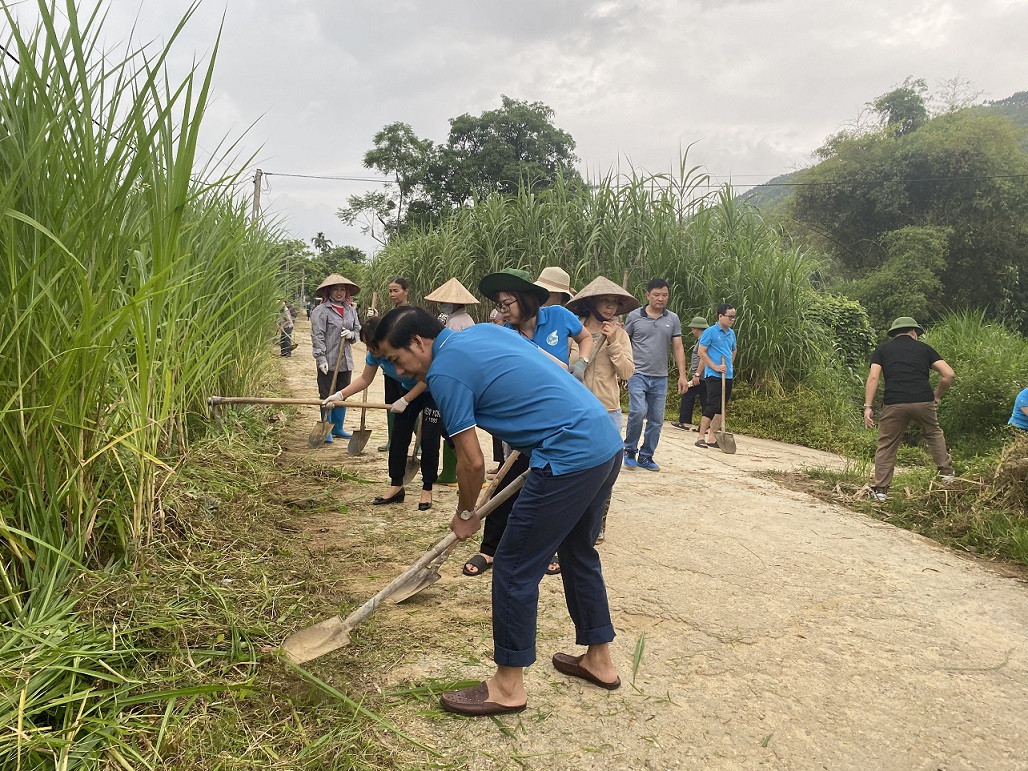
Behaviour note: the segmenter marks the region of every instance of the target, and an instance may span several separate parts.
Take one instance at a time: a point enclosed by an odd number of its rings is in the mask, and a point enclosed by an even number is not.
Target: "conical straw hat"
[[[479,304],[479,300],[467,289],[463,285],[456,277],[452,278],[429,294],[425,296],[425,300],[434,302],[458,304],[462,305],[473,304]]]
[[[600,276],[595,279],[580,291],[570,302],[566,303],[565,307],[577,315],[581,316],[587,313],[584,301],[590,298],[602,296],[613,296],[618,298],[619,314],[627,313],[640,307],[641,303],[632,295],[620,286],[607,278]]]
[[[360,287],[350,280],[338,274],[333,273],[324,279],[315,291],[315,295],[321,296],[325,296],[329,287],[337,285],[343,285],[347,287],[351,296],[357,295],[360,291]]]

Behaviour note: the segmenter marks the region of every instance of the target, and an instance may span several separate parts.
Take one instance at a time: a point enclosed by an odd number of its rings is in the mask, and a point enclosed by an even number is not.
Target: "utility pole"
[[[252,216],[252,222],[256,223],[260,215],[260,198],[262,178],[263,174],[262,170],[258,168],[256,171],[254,179],[254,190]]]

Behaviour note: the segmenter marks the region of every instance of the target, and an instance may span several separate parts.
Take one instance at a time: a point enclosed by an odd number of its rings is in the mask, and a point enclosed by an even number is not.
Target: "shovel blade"
[[[372,433],[370,429],[354,431],[348,442],[347,449],[348,454],[353,455],[361,455],[369,440]]]
[[[736,454],[736,442],[734,436],[731,432],[722,432],[720,431],[716,433],[716,440],[721,451],[727,454]]]
[[[398,604],[426,589],[430,587],[440,579],[439,566],[437,565],[433,568],[426,568],[416,576],[406,585],[397,589],[390,599]]]
[[[349,636],[350,628],[341,617],[335,616],[292,634],[283,641],[282,648],[285,655],[293,662],[299,664],[307,662],[345,646],[349,643]]]
[[[410,483],[415,477],[420,469],[420,460],[416,457],[412,457],[408,459],[405,469],[403,480],[404,484]]]
[[[316,448],[323,445],[326,439],[329,435],[333,427],[332,423],[328,421],[320,421],[315,424],[314,428],[309,435],[307,441],[308,447]]]

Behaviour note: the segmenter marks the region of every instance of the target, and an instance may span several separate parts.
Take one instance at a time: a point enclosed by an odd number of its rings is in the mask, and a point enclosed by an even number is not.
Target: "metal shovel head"
[[[407,484],[411,482],[417,474],[420,469],[420,461],[418,457],[422,435],[422,426],[421,419],[419,419],[418,427],[416,433],[411,453],[407,460],[402,483]]]
[[[350,628],[340,616],[335,616],[291,634],[284,642],[282,649],[289,660],[297,664],[301,664],[319,657],[326,652],[348,645]]]
[[[308,447],[315,448],[322,446],[333,428],[333,424],[325,419],[317,422],[308,437],[307,441]],[[324,410],[321,415],[324,419]]]
[[[716,440],[721,451],[727,454],[736,454],[736,442],[734,436],[731,432],[723,431],[718,431],[716,434]]]
[[[432,566],[424,568],[416,575],[411,578],[409,584],[399,589],[389,598],[397,604],[398,604],[415,595],[437,582],[441,576],[439,571],[441,562]]]
[[[361,455],[370,438],[372,433],[371,429],[357,430],[353,431],[352,435],[348,441],[347,449],[348,455]]]

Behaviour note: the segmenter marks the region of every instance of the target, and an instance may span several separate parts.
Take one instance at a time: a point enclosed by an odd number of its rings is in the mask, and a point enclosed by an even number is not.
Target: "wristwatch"
[[[458,517],[463,521],[468,521],[474,516],[474,512],[465,509],[458,512]]]

